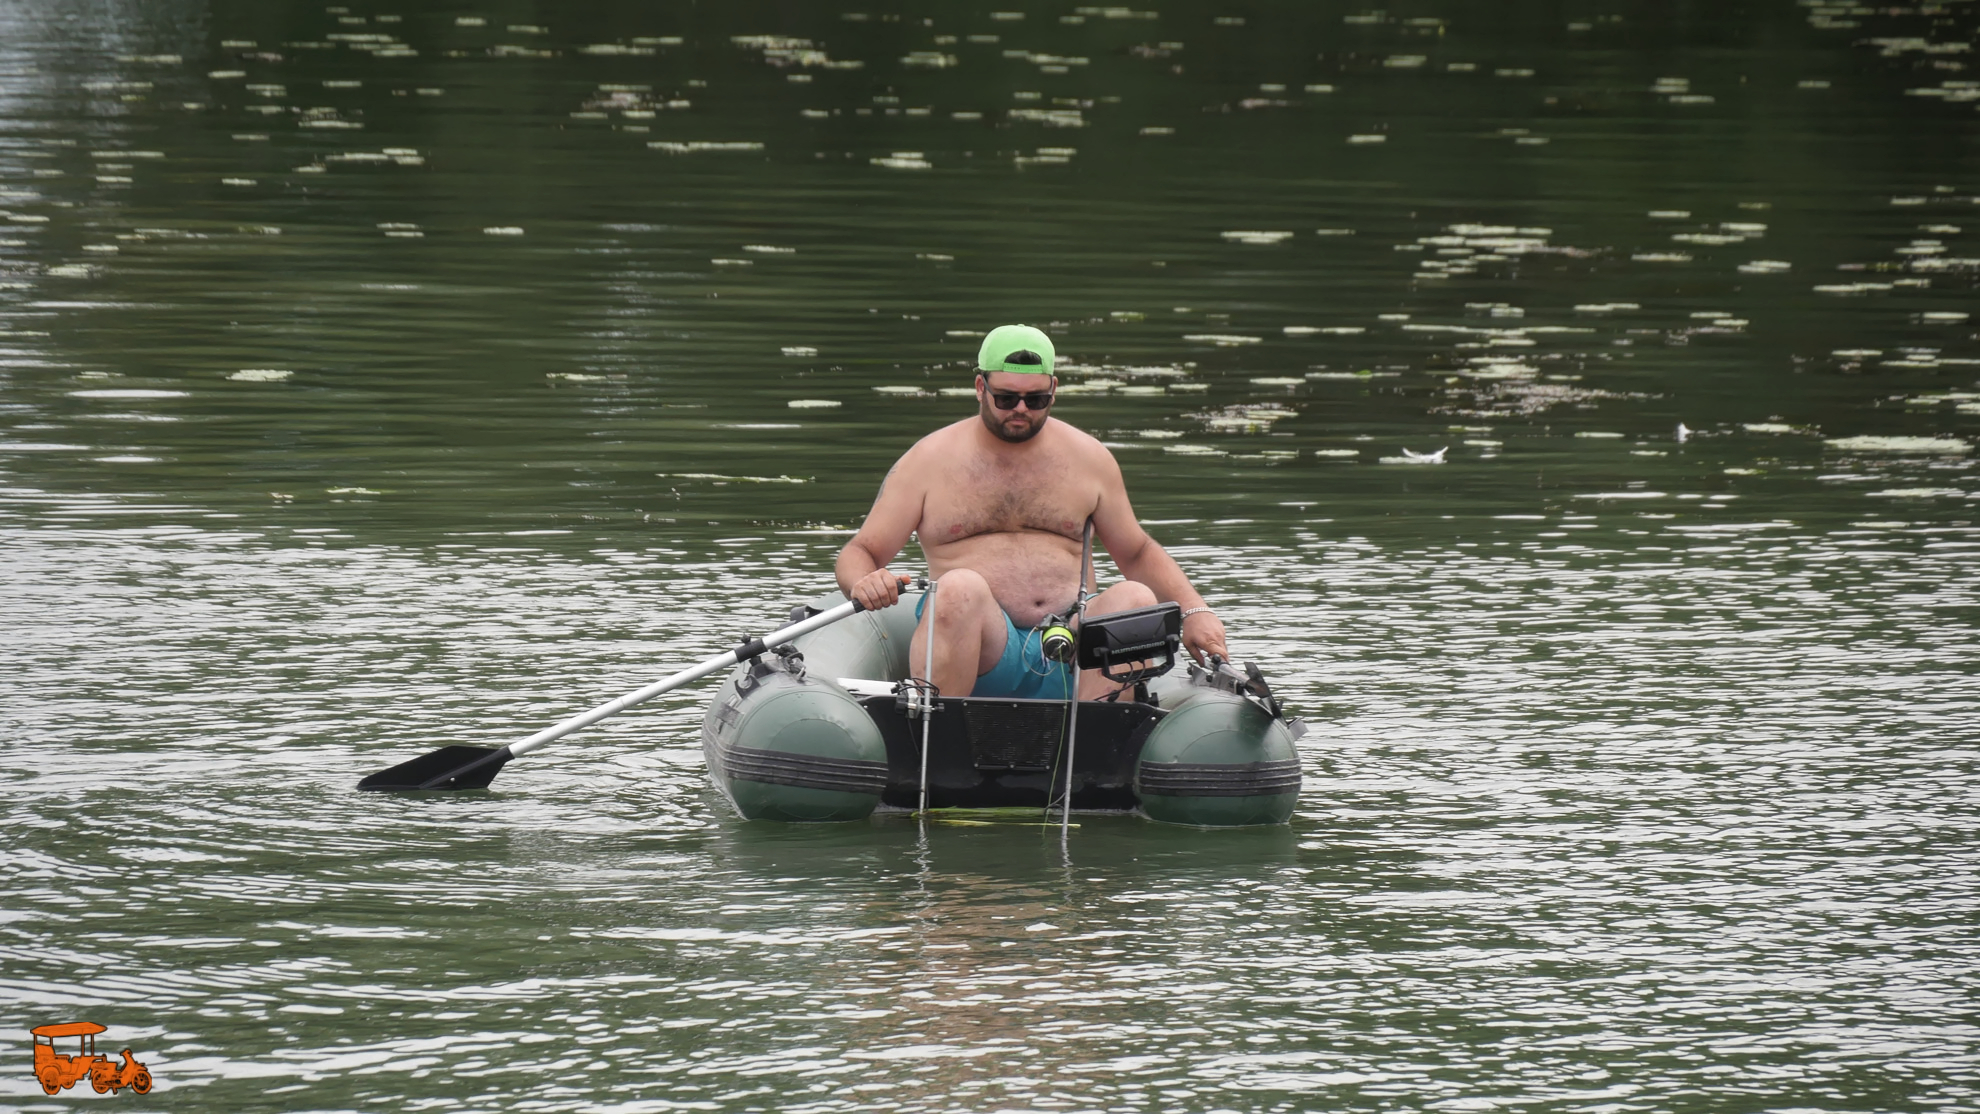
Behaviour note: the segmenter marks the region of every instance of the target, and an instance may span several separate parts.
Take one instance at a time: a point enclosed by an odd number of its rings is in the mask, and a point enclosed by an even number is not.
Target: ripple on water
[[[825,831],[736,824],[705,786],[694,739],[697,696],[666,700],[513,767],[492,794],[427,800],[352,795],[353,774],[440,741],[495,741],[644,678],[634,660],[682,661],[789,588],[686,556],[627,566],[565,550],[302,549],[246,534],[8,538],[21,573],[0,597],[29,654],[7,820],[12,918],[1,991],[31,1009],[87,1007],[148,1019],[154,1071],[218,1097],[284,1080],[347,1103],[410,1089],[455,1106],[483,1093],[557,1105],[574,1070],[668,1102],[723,1101],[737,1087],[770,1085],[786,1105],[828,1111],[946,1101],[1154,1105],[1232,1095],[1363,1108],[1491,1095],[1496,1102],[1614,1101],[1648,1106],[1801,1089],[1880,1094],[1897,1062],[1928,1066],[1943,1094],[1968,1094],[1974,1029],[1964,1017],[1972,764],[1953,727],[1972,705],[1969,549],[1928,548],[1972,536],[1884,522],[1823,534],[1778,521],[1663,530],[1661,552],[1590,545],[1571,553],[1531,536],[1550,524],[1483,521],[1489,552],[1403,548],[1301,528],[1291,545],[1239,547],[1207,585],[1296,706],[1315,720],[1301,815],[1290,830],[1213,835],[1089,817],[1064,863],[1049,832],[1023,827],[917,829],[900,817]],[[25,605],[55,585],[71,603],[58,621]]]

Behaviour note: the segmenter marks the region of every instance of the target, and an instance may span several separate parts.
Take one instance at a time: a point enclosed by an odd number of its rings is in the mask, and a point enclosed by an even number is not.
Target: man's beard
[[[1005,422],[994,416],[997,412],[992,409],[986,400],[980,404],[980,415],[987,428],[999,439],[1008,443],[1020,443],[1030,440],[1041,430],[1049,419],[1049,416],[1040,416],[1035,423],[1029,423],[1015,433],[1005,426]]]

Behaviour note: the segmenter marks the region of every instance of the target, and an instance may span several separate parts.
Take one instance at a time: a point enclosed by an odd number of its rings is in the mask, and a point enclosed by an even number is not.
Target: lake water
[[[1980,538],[1976,6],[1415,4],[911,7],[449,4],[427,11],[276,3],[10,0],[0,10],[0,855],[0,1106],[52,1110],[28,1071],[30,1026],[94,1019],[159,1080],[133,1110],[1944,1111],[1978,1105]],[[929,428],[963,414],[977,333],[1013,319],[1048,327],[1067,365],[1058,415],[1114,445],[1141,516],[1309,724],[1301,805],[1286,829],[1207,833],[1100,815],[1077,827],[922,825],[900,815],[827,828],[741,823],[708,786],[696,735],[704,689],[674,693],[519,762],[489,792],[420,800],[353,792],[362,775],[448,742],[496,746],[702,658],[818,591],[894,456]]]

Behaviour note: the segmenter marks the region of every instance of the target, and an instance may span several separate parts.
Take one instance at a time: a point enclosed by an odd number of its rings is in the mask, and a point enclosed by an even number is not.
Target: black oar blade
[[[433,790],[458,790],[486,788],[505,764],[514,757],[508,748],[495,749],[456,745],[446,747],[366,777],[358,785],[359,790],[382,791]]]

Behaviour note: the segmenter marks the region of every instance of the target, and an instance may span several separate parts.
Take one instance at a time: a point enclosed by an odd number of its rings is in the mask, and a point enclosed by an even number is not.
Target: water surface
[[[5,633],[0,1022],[21,1041],[0,1102],[41,1109],[21,1029],[87,1015],[152,1066],[158,1109],[1910,1111],[1973,1106],[1980,1074],[1975,988],[1976,433],[1980,433],[1972,12],[1823,6],[1520,5],[959,9],[368,7],[22,3],[0,10],[0,626]],[[741,823],[707,786],[696,735],[702,691],[677,692],[519,762],[487,793],[421,800],[355,794],[357,777],[443,743],[499,745],[707,655],[819,590],[887,465],[919,434],[962,413],[976,333],[1009,319],[1047,326],[1068,363],[1059,414],[1114,446],[1138,509],[1311,727],[1301,808],[1287,829],[1207,834],[1100,815],[1073,831],[875,821],[826,829]]]

